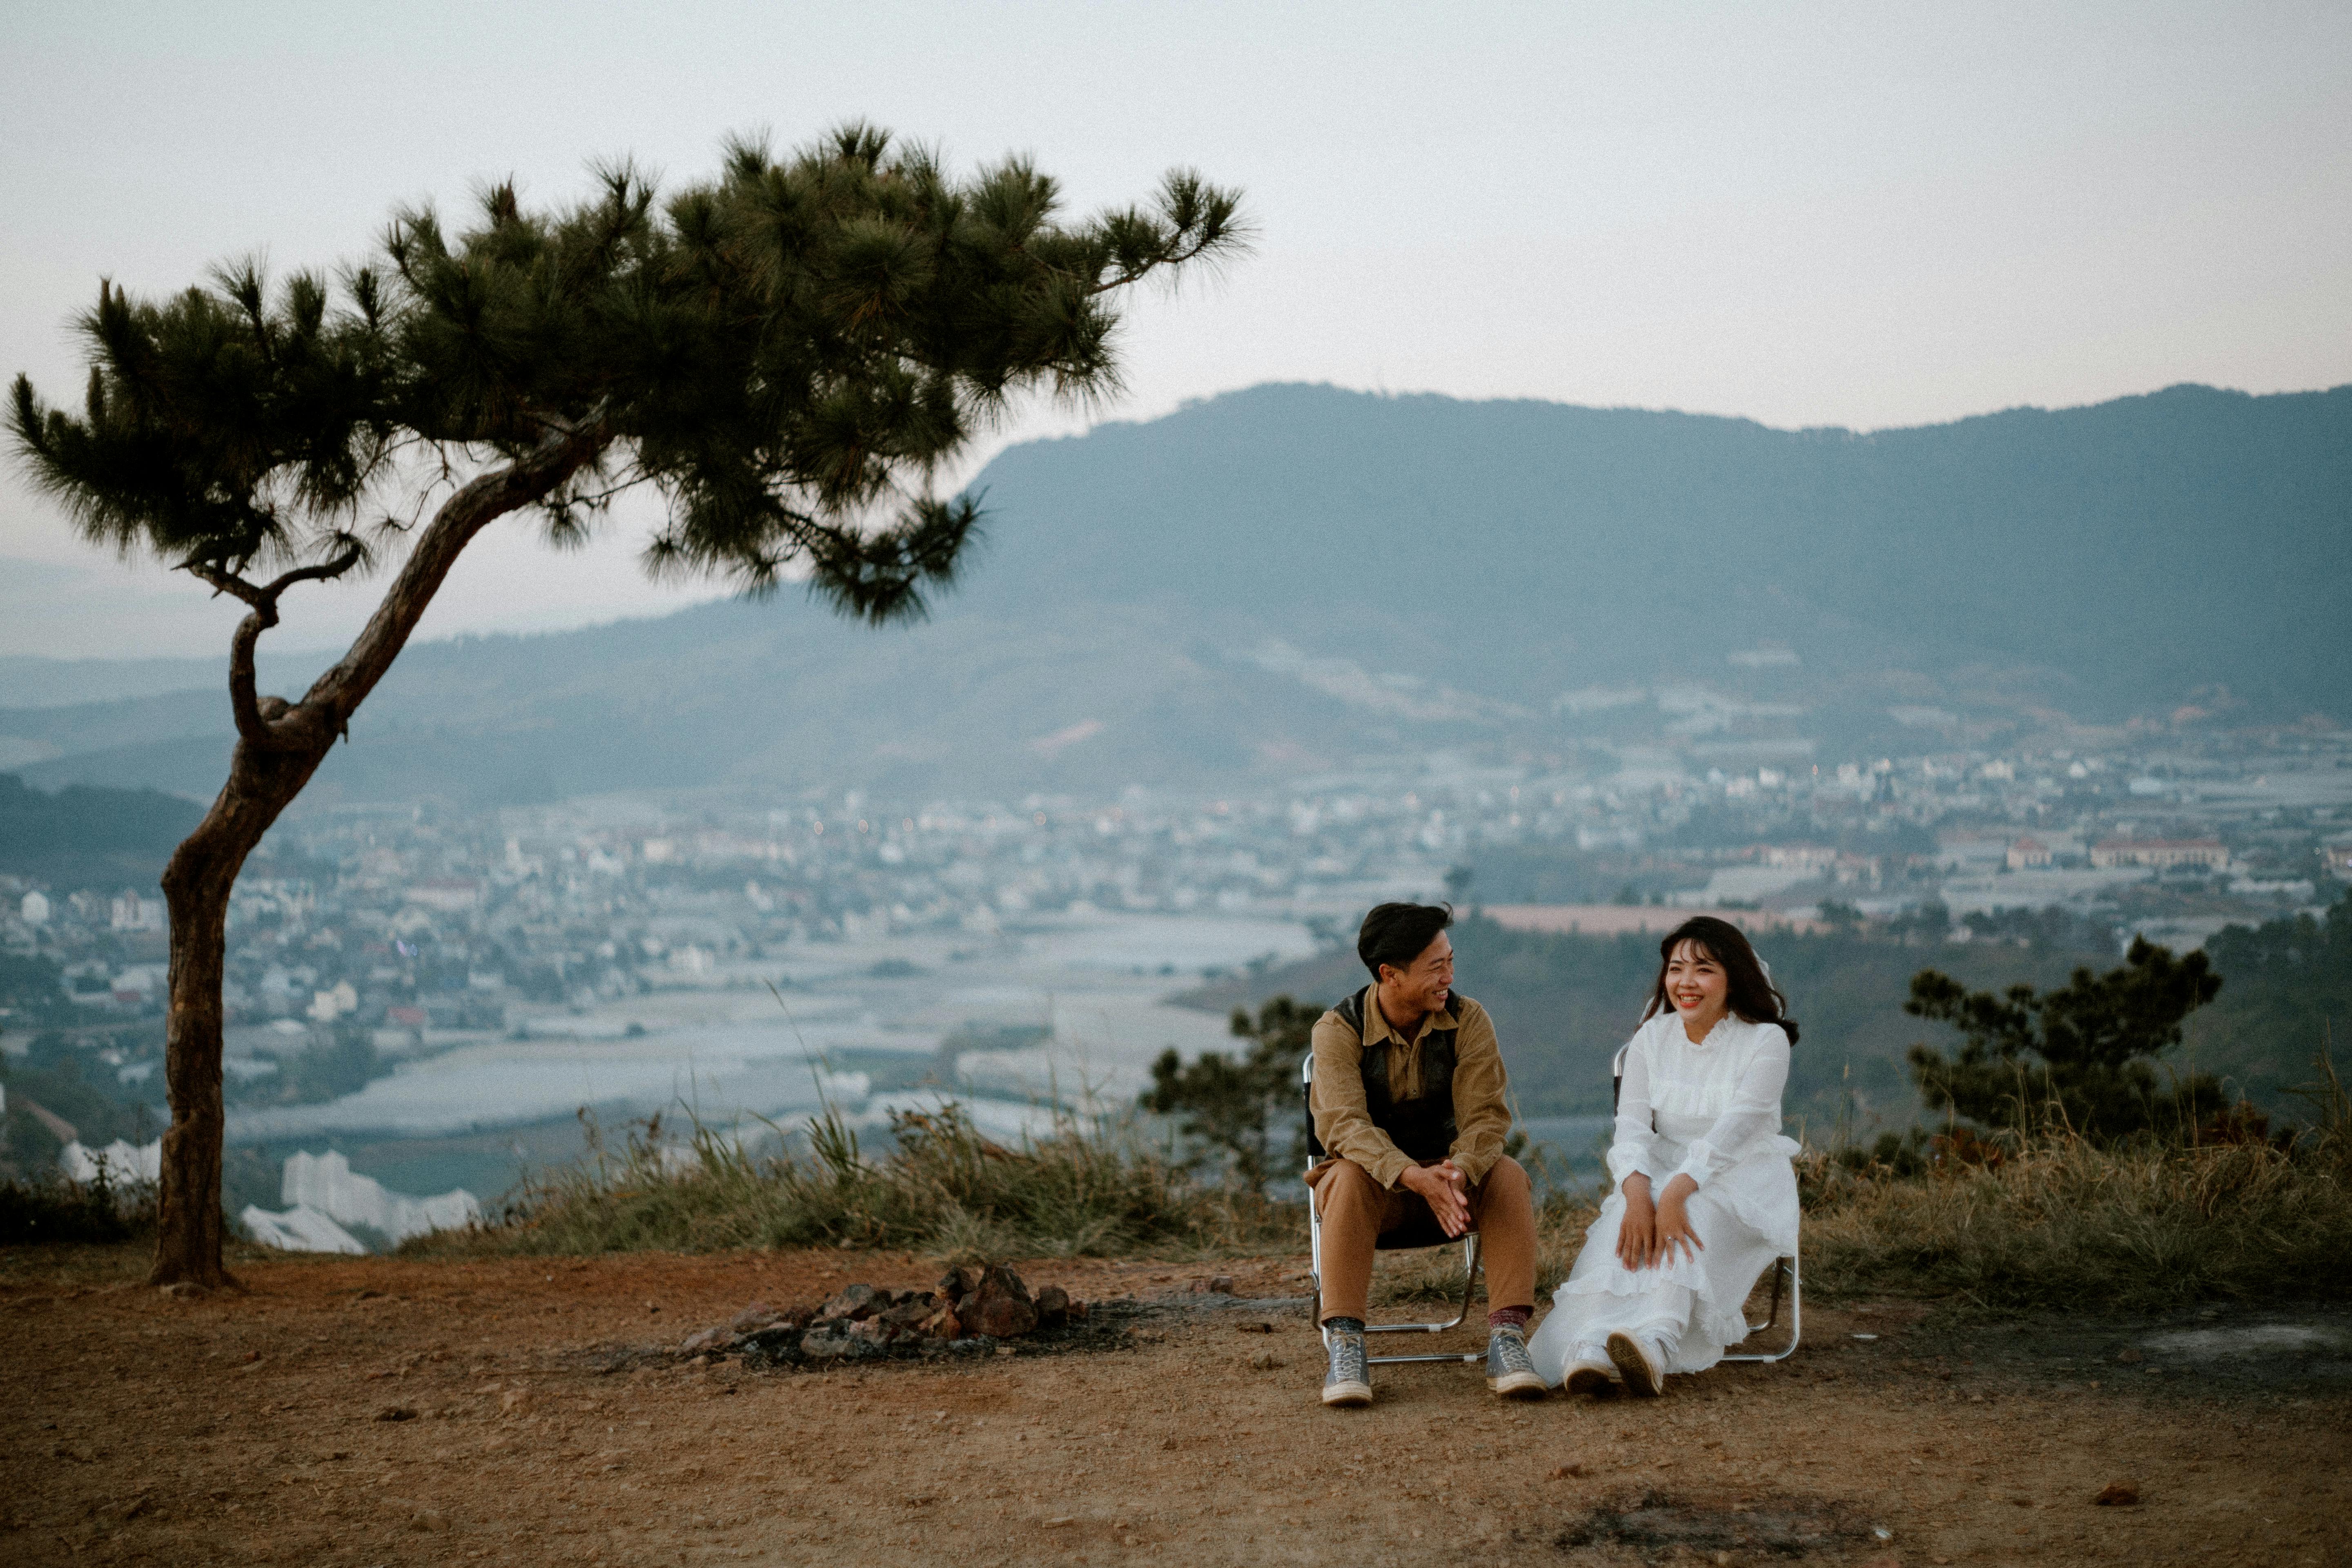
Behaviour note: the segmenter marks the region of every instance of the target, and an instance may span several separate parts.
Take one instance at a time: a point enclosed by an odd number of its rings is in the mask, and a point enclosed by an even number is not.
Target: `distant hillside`
[[[1853,1127],[1907,1125],[1920,1111],[1905,1055],[1914,1042],[1955,1048],[1956,1033],[1902,1012],[1912,974],[1936,967],[1977,990],[2062,985],[2076,965],[2104,973],[2120,963],[2114,952],[2036,952],[1997,942],[1924,947],[1842,934],[1781,935],[1759,941],[1801,1026],[1784,1108],[1826,1140],[1848,1095]],[[1474,916],[1455,928],[1460,985],[1494,1015],[1519,1110],[1528,1116],[1608,1111],[1610,1059],[1636,1026],[1658,963],[1656,938],[1552,935],[1510,931]],[[2268,1112],[2307,1124],[2316,1112],[2291,1092],[2318,1076],[2313,1061],[2335,1016],[2339,1071],[2352,1073],[2342,1025],[2352,1013],[2352,901],[2326,921],[2282,921],[2256,931],[2235,927],[2207,944],[2225,979],[2219,1002],[2191,1016],[2186,1044],[2167,1057],[2178,1068],[2218,1072]],[[1181,1000],[1219,1013],[1282,994],[1327,1005],[1366,983],[1350,952],[1200,988]]]
[[[203,816],[203,809],[184,798],[150,790],[126,790],[73,785],[53,795],[27,787],[16,774],[0,773],[0,869],[68,891],[89,887],[110,891],[126,887],[152,890],[172,851]]]
[[[468,639],[411,649],[320,775],[320,798],[446,795],[488,803],[644,785],[866,786],[915,795],[1221,784],[1339,766],[1368,753],[1450,747],[1555,757],[1594,737],[1701,752],[1749,742],[1835,761],[1923,745],[1922,721],[1990,736],[2060,713],[2103,721],[2198,700],[2241,717],[2352,716],[2352,642],[2340,629],[2352,585],[2352,389],[2256,397],[2189,385],[2078,410],[2024,410],[1869,437],[1675,414],[1371,395],[1288,384],[1227,395],[1161,418],[1008,449],[981,476],[991,534],[961,588],[922,626],[869,631],[790,597],[558,635]],[[134,783],[209,796],[229,744],[226,697],[214,690],[39,709],[28,698],[0,709],[0,753],[37,782]],[[1703,685],[1734,706],[1712,742],[1666,721],[1668,685]],[[1633,707],[1563,696],[1630,686]]]

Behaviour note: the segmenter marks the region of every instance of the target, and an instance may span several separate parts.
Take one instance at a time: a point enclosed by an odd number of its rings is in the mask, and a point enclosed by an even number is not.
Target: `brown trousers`
[[[1347,1160],[1332,1160],[1318,1167],[1310,1177],[1322,1228],[1321,1318],[1364,1318],[1377,1237],[1410,1222],[1432,1223],[1427,1201],[1407,1188],[1383,1189],[1361,1166]],[[1531,1184],[1524,1170],[1514,1159],[1499,1158],[1481,1183],[1469,1185],[1465,1194],[1473,1227],[1479,1233],[1489,1310],[1534,1306],[1536,1238]]]

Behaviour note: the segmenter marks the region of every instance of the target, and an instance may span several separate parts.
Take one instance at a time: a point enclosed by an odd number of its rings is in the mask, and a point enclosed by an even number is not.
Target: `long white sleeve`
[[[1643,1032],[1637,1032],[1626,1054],[1622,1077],[1619,1081],[1617,1105],[1612,1143],[1607,1155],[1607,1166],[1620,1187],[1631,1174],[1646,1172],[1654,1175],[1653,1153],[1655,1134],[1650,1091],[1650,1066]]]
[[[1731,1101],[1704,1135],[1690,1142],[1677,1174],[1688,1174],[1702,1189],[1749,1153],[1760,1141],[1779,1134],[1782,1123],[1781,1099],[1792,1054],[1786,1034],[1776,1025],[1766,1025],[1759,1032],[1750,1060],[1742,1070]],[[1629,1058],[1627,1081],[1631,1083],[1633,1060]],[[1623,1137],[1622,1111],[1618,1137]]]

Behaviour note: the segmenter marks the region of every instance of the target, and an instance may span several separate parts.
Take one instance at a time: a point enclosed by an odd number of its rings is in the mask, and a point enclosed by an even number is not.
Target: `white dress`
[[[1780,1100],[1791,1053],[1786,1034],[1777,1024],[1756,1025],[1727,1016],[1697,1045],[1688,1040],[1678,1015],[1669,1010],[1641,1026],[1626,1056],[1608,1166],[1619,1187],[1604,1202],[1569,1278],[1554,1295],[1554,1307],[1528,1342],[1537,1371],[1555,1387],[1583,1353],[1606,1359],[1601,1348],[1612,1332],[1623,1331],[1661,1349],[1669,1373],[1706,1370],[1748,1333],[1743,1303],[1766,1268],[1796,1248],[1800,1215],[1791,1158],[1801,1146],[1782,1134]],[[1695,1261],[1677,1248],[1674,1260],[1631,1271],[1616,1258],[1625,1179],[1638,1172],[1650,1177],[1654,1196],[1676,1174],[1688,1174],[1698,1185],[1685,1205],[1691,1227],[1704,1246]]]

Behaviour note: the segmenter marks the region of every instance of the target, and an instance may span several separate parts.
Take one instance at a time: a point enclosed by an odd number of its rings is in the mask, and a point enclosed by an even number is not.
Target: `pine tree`
[[[1152,1066],[1153,1087],[1139,1097],[1140,1107],[1158,1115],[1183,1115],[1182,1133],[1227,1152],[1234,1170],[1255,1193],[1262,1193],[1275,1168],[1274,1130],[1302,1106],[1300,1068],[1311,1046],[1313,1026],[1327,1009],[1317,1004],[1298,1004],[1286,994],[1264,1003],[1256,1018],[1239,1007],[1230,1016],[1229,1034],[1252,1044],[1246,1055],[1236,1059],[1220,1052],[1206,1052],[1188,1067],[1173,1048],[1167,1050]],[[1304,1164],[1304,1128],[1291,1141],[1292,1164]]]
[[[1926,1106],[1984,1124],[2029,1131],[2054,1122],[2104,1142],[2153,1131],[2192,1128],[2227,1105],[2223,1084],[2210,1075],[2193,1072],[2159,1082],[2152,1059],[2181,1040],[2185,1016],[2214,998],[2223,983],[2201,951],[2177,958],[2169,950],[2136,937],[2122,966],[2096,977],[2086,968],[2075,969],[2067,986],[2043,993],[2021,984],[2000,994],[1970,992],[1937,970],[1915,974],[1906,1013],[1954,1025],[1964,1037],[1956,1058],[1918,1044],[1908,1054]]]
[[[394,660],[465,546],[499,517],[535,510],[553,544],[576,541],[619,492],[651,485],[667,507],[646,563],[656,575],[711,574],[758,594],[796,578],[840,612],[877,623],[920,613],[926,591],[950,582],[982,518],[972,499],[936,499],[927,481],[1018,395],[1040,389],[1082,400],[1117,390],[1117,299],[1142,279],[1233,256],[1244,242],[1234,195],[1182,171],[1168,175],[1151,204],[1064,223],[1055,182],[1017,158],[956,179],[930,154],[855,123],[781,159],[755,140],[730,142],[719,174],[667,197],[628,165],[601,169],[594,198],[562,210],[531,211],[504,184],[456,232],[427,208],[397,211],[377,257],[335,279],[304,271],[275,284],[247,261],[164,300],[136,300],[105,283],[79,325],[91,366],[80,413],[47,407],[20,374],[9,420],[24,464],[90,542],[159,556],[248,606],[232,638],[229,698],[238,736],[225,788],[163,874],[172,928],[166,1070],[170,1098],[153,1283],[222,1283],[222,983],[228,895],[246,857],[308,781]],[[293,700],[257,690],[254,650],[291,589],[365,571],[382,561],[391,578],[378,607],[342,658]]]

